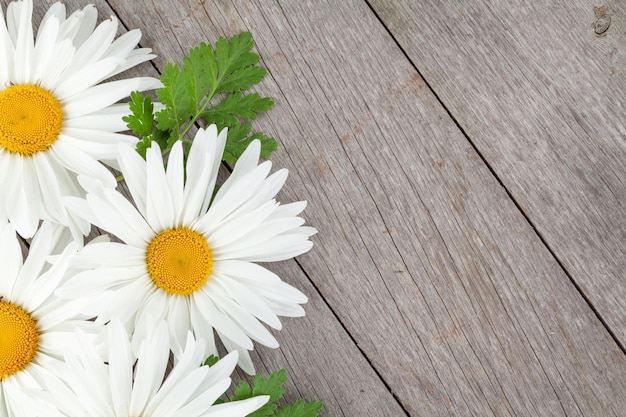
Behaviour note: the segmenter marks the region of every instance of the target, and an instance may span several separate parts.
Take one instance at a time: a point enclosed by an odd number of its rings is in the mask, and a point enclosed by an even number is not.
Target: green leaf
[[[284,395],[285,390],[283,386],[287,380],[286,371],[283,369],[272,373],[267,379],[260,375],[255,375],[252,388],[247,382],[243,381],[235,388],[234,393],[230,400],[235,401],[249,398],[261,395],[269,395],[269,402],[254,412],[248,415],[248,417],[267,417],[274,416],[274,410],[278,407],[274,403]]]
[[[269,98],[262,97],[257,93],[246,94],[243,92],[262,80],[267,71],[258,66],[259,56],[252,52],[254,45],[250,32],[245,32],[228,39],[220,37],[214,47],[205,43],[191,49],[188,55],[183,58],[181,66],[171,63],[166,65],[160,78],[163,87],[155,91],[164,108],[154,115],[154,106],[148,97],[143,98],[138,93],[131,97],[131,114],[126,121],[131,129],[141,139],[136,148],[144,157],[147,148],[156,140],[165,155],[177,141],[182,140],[190,144],[193,139],[185,137],[195,123],[201,120],[209,124],[216,124],[219,131],[227,127],[229,131],[227,145],[222,159],[234,163],[253,140],[258,138],[261,142],[261,154],[266,159],[277,147],[276,141],[262,133],[251,133],[250,120],[255,120],[259,113],[267,112],[275,103]]]
[[[319,410],[323,407],[323,403],[314,400],[308,403],[301,399],[295,402],[292,406],[288,405],[282,408],[277,412],[276,417],[319,417]]]
[[[273,138],[269,138],[262,133],[255,133],[249,136],[251,128],[250,123],[246,123],[242,124],[237,124],[229,128],[224,152],[222,160],[231,163],[235,163],[251,142],[256,139],[261,142],[261,156],[264,158],[268,158],[272,152],[277,149],[277,141]]]
[[[219,360],[219,358],[215,355],[211,355],[205,360],[204,364],[210,367],[216,364]]]
[[[163,88],[157,90],[157,95],[159,99],[166,107],[156,114],[157,127],[161,130],[174,130],[177,134],[184,123],[190,119],[193,115],[190,111],[190,97],[185,87],[187,83],[184,74],[180,72],[178,66],[169,62],[165,67],[160,79],[164,86]]]
[[[201,43],[200,46],[191,49],[188,56],[184,57],[182,71],[185,83],[185,87],[189,95],[189,114],[195,114],[202,107],[204,100],[207,95],[214,95],[215,88],[217,84],[217,74],[218,70],[214,49],[205,43]]]
[[[136,148],[137,152],[141,155],[143,159],[146,159],[146,155],[147,149],[149,149],[151,145],[152,141],[151,137],[149,136],[142,138],[138,143],[137,141]]]
[[[230,95],[227,95],[217,104],[201,113],[200,117],[210,124],[216,124],[220,128],[227,126],[233,126],[239,122],[237,116],[245,119],[254,120],[257,118],[257,113],[266,112],[275,104],[269,97],[262,98],[256,93],[250,94],[245,96],[240,92],[236,92]]]
[[[154,106],[149,96],[143,97],[140,92],[135,91],[130,94],[131,101],[129,103],[131,114],[122,118],[132,132],[138,137],[143,138],[151,135],[153,127],[153,114]]]
[[[225,38],[221,37],[216,43],[215,52],[217,60],[218,74],[219,84],[214,93],[238,91],[247,89],[262,80],[266,73],[265,69],[254,65],[259,61],[259,56],[251,52],[254,45],[252,39],[252,35],[248,32],[244,32],[239,35],[233,36],[229,43]]]
[[[122,118],[126,122],[128,127],[139,139],[136,145],[137,152],[145,159],[146,150],[150,147],[154,140],[160,145],[163,150],[167,143],[167,139],[171,132],[158,129],[155,125],[154,104],[149,96],[142,97],[141,93],[137,92],[132,92],[130,98],[129,106],[131,114]]]

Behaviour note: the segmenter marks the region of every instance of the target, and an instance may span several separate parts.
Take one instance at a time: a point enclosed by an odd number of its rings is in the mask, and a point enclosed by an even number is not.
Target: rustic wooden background
[[[626,138],[626,3],[620,0],[500,1],[442,2],[431,0],[239,1],[97,0],[102,19],[114,14],[123,23],[121,30],[140,28],[143,32],[142,46],[151,47],[159,57],[131,73],[156,74],[169,61],[178,62],[191,46],[250,30],[268,76],[257,89],[277,104],[255,127],[278,138],[280,147],[273,157],[276,166],[290,168],[290,178],[280,200],[308,200],[307,222],[319,229],[313,251],[295,260],[270,267],[310,297],[305,318],[285,320],[278,351],[259,347],[253,356],[261,373],[285,367],[290,375],[287,398],[319,399],[325,403],[325,416],[626,416]],[[51,1],[36,2],[35,21],[40,19]],[[85,5],[86,1],[66,1],[70,11]]]

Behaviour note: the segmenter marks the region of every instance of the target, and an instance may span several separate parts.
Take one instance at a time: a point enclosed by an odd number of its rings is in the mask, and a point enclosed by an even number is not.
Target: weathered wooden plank
[[[452,2],[372,0],[372,5],[419,70],[474,143],[568,272],[605,321],[624,347],[626,342],[626,131],[623,124],[626,117],[626,4],[621,1],[592,1],[526,2],[513,6],[508,2],[477,1],[460,4]]]
[[[295,261],[273,265],[271,269],[301,289],[309,298],[306,317],[295,319],[283,319],[284,331],[275,333],[282,346],[274,350],[261,347],[252,354],[258,372],[266,375],[283,367],[287,370],[289,379],[285,401],[292,403],[301,397],[307,400],[320,399],[325,405],[321,415],[382,417],[389,416],[402,416],[406,414],[384,383],[376,373]],[[159,76],[152,65],[147,63],[125,73],[120,76]],[[116,14],[105,1],[96,1],[100,20]],[[39,22],[51,2],[35,4],[34,21]],[[160,33],[166,25],[153,30],[154,21],[147,20],[142,28],[145,34]],[[75,0],[65,1],[69,13],[84,6],[84,2]],[[128,11],[121,7],[119,19],[128,21]],[[239,371],[234,378],[235,383],[243,379],[249,379]],[[141,11],[144,6],[136,4]],[[124,26],[119,32],[125,32]],[[128,29],[137,27],[132,25]]]
[[[284,195],[307,199],[312,203],[306,214],[321,231],[315,251],[300,260],[355,339],[410,412],[416,415],[619,415],[625,404],[620,396],[625,386],[625,359],[548,252],[439,105],[384,32],[363,3],[255,3],[225,2],[199,4],[188,2],[178,10],[165,13],[165,3],[155,3],[157,13],[145,17],[145,22],[163,20],[164,32],[146,40],[170,58],[200,41],[251,29],[270,75],[262,90],[277,98],[278,107],[259,123],[284,141],[276,161],[291,168],[295,175]],[[131,8],[129,15],[135,25],[143,25]]]
[[[299,259],[306,271],[361,348],[411,415],[619,415],[626,405],[621,395],[626,385],[626,364],[624,357],[520,213],[364,3],[360,2],[263,2],[182,2],[175,9],[166,1],[147,3],[110,1],[119,15],[130,27],[141,27],[146,35],[145,43],[162,56],[157,62],[159,67],[199,42],[251,29],[270,75],[260,89],[275,98],[278,106],[258,125],[281,140],[282,148],[273,158],[279,166],[287,166],[293,172],[282,200],[308,199],[311,203],[305,214],[320,231],[315,250]],[[339,327],[312,319],[308,334],[294,319],[278,338],[293,348],[291,363],[307,375],[307,384],[298,385],[302,395],[317,392],[320,399],[331,404],[332,415],[357,415],[358,401],[377,388],[370,368],[353,366],[344,336],[332,337]],[[291,262],[278,266],[281,275],[306,291],[313,291],[303,274]],[[399,415],[391,402],[375,390],[371,415]],[[359,381],[365,392],[355,399],[349,386]],[[313,299],[313,315],[324,305]],[[284,363],[279,356],[267,364]],[[315,373],[315,364],[328,365]],[[330,340],[330,349],[319,348]]]
[[[184,2],[174,10],[164,0],[143,11],[141,7],[119,2],[111,3],[131,26],[148,27],[146,43],[162,54],[158,67],[199,42],[251,29],[270,75],[261,90],[275,97],[279,105],[258,124],[281,139],[283,147],[274,160],[293,171],[284,199],[307,198],[311,203],[306,215],[320,231],[315,251],[300,258],[304,267],[357,342],[412,415],[619,415],[625,404],[620,395],[626,386],[624,357],[541,242],[415,72],[363,2],[316,3]],[[324,355],[310,357],[315,362],[323,361]]]

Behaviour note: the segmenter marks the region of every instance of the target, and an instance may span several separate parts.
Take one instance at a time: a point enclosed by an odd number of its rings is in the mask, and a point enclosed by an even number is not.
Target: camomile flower
[[[134,339],[143,338],[154,322],[147,317],[167,321],[174,354],[178,356],[189,328],[207,343],[205,355],[217,354],[213,333],[214,329],[228,351],[239,350],[239,365],[248,373],[255,372],[248,351],[253,349],[253,340],[269,347],[278,347],[278,342],[261,322],[275,329],[282,328],[278,316],[301,316],[305,313],[300,304],[307,302],[306,296],[257,263],[286,260],[309,250],[313,246],[309,238],[317,230],[303,226],[304,220],[297,215],[305,208],[305,201],[281,205],[274,198],[288,177],[285,168],[269,176],[271,161],[259,165],[260,143],[252,142],[237,163],[232,173],[213,197],[218,170],[225,145],[226,131],[219,133],[213,124],[206,130],[199,130],[191,146],[185,168],[181,141],[172,148],[165,170],[160,150],[156,142],[148,150],[145,161],[130,146],[120,145],[119,163],[135,206],[116,190],[92,181],[85,181],[86,199],[67,199],[73,212],[118,237],[123,243],[101,242],[89,244],[74,258],[73,265],[87,270],[70,279],[58,294],[87,301],[85,313],[97,315],[100,322],[106,322],[116,315],[134,334]]]
[[[165,377],[170,353],[167,323],[155,324],[152,333],[141,342],[137,357],[133,354],[127,332],[117,320],[108,324],[108,342],[107,357],[103,358],[83,332],[77,331],[75,340],[76,348],[66,354],[64,363],[58,364],[58,372],[66,380],[66,384],[51,388],[62,416],[71,417],[120,417],[139,416],[162,417],[243,417],[261,407],[269,400],[269,396],[258,396],[245,400],[213,405],[231,384],[230,376],[237,362],[237,352],[230,353],[211,367],[201,364],[206,359],[203,355],[205,350],[203,340],[196,341],[190,332],[186,332],[186,341],[179,360]]]
[[[66,345],[77,327],[94,334],[101,326],[93,322],[82,320],[75,305],[59,299],[54,295],[54,291],[62,281],[67,269],[69,257],[76,252],[78,245],[71,241],[69,232],[64,228],[49,222],[44,222],[32,240],[27,258],[23,261],[21,248],[12,225],[4,223],[0,227],[0,268],[2,272],[0,279],[0,416],[20,416],[53,415],[51,408],[49,413],[40,413],[50,401],[47,387],[59,384],[57,375],[51,370],[56,362],[62,359]]]
[[[135,49],[142,34],[137,30],[131,31],[114,40],[118,27],[117,19],[109,18],[96,27],[97,11],[93,4],[66,17],[65,7],[57,2],[45,13],[35,37],[31,18],[33,6],[32,0],[22,0],[9,3],[6,13],[6,23],[0,7],[0,180],[0,216],[13,222],[19,234],[25,237],[31,237],[41,219],[50,219],[65,225],[72,225],[85,234],[89,231],[87,224],[74,225],[62,202],[62,196],[84,196],[76,179],[77,174],[87,175],[111,182],[107,170],[99,161],[115,160],[118,142],[135,143],[136,138],[118,133],[128,129],[121,117],[129,113],[128,104],[114,104],[134,91],[158,88],[161,84],[157,79],[145,77],[127,79],[97,84],[154,56],[149,49]]]

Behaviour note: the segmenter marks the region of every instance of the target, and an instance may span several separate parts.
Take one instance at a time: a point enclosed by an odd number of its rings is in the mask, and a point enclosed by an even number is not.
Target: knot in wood
[[[597,18],[593,25],[594,31],[597,35],[601,35],[607,31],[610,25],[611,21],[610,15],[606,14],[603,14]]]

